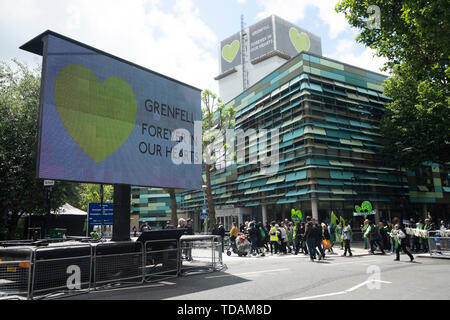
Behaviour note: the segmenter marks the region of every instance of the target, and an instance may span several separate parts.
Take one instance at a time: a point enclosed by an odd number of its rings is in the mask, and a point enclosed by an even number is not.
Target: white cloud
[[[218,69],[215,53],[218,40],[214,31],[201,21],[199,12],[190,0],[177,0],[172,8],[164,10],[160,0],[97,0],[93,1],[87,0],[70,1],[56,0],[38,1],[24,0],[0,1],[0,41],[11,46],[8,51],[0,49],[0,60],[8,59],[18,55],[8,56],[22,44],[48,29],[52,30],[155,71],[202,89],[209,88],[218,93],[217,82],[213,79]]]
[[[306,16],[306,12],[309,7],[317,8],[319,11],[318,15],[321,21],[327,25],[329,29],[328,32],[329,37],[333,39],[343,32],[351,31],[351,29],[343,14],[339,14],[335,12],[335,6],[338,0],[258,0],[258,4],[263,8],[257,15],[258,18],[264,18],[273,14],[277,15],[289,21],[295,22],[303,20]]]
[[[327,55],[329,57],[336,60],[365,69],[375,72],[384,74],[389,76],[389,73],[380,71],[380,69],[384,64],[387,60],[386,58],[374,56],[375,51],[369,48],[365,48],[360,54],[356,53],[357,49],[357,43],[352,40],[343,39],[345,40],[339,40],[336,49],[334,53]]]

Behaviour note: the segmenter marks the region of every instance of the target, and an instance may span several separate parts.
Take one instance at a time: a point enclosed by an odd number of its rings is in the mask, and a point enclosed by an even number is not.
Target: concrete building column
[[[423,206],[423,217],[425,220],[428,216],[428,207],[426,203],[424,203]]]
[[[240,225],[244,223],[243,218],[243,214],[242,212],[238,212],[238,227],[239,229]]]
[[[266,205],[262,205],[262,222],[264,226],[266,225],[267,221],[267,209]]]
[[[380,222],[380,218],[379,205],[376,201],[375,203],[375,208],[376,212],[375,217],[375,222],[378,224]]]
[[[318,212],[318,203],[317,199],[312,199],[311,202],[312,214],[312,218],[316,219],[318,222],[319,217]]]

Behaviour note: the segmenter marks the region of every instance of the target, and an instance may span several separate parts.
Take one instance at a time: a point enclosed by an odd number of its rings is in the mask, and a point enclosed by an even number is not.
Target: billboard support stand
[[[101,224],[101,237],[105,236],[104,235],[104,212],[103,203],[104,195],[103,190],[104,192],[103,185],[104,184],[100,184],[100,194],[101,212],[101,219],[102,217]]]
[[[112,241],[130,241],[130,209],[131,185],[123,185],[115,184],[114,187],[114,194],[113,217],[113,230]]]

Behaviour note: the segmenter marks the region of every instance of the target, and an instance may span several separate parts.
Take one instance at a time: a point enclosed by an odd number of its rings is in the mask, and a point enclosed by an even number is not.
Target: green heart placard
[[[230,44],[225,45],[222,49],[222,57],[229,63],[231,63],[235,58],[238,52],[240,47],[240,42],[237,40],[235,40]]]
[[[289,37],[297,52],[308,51],[310,47],[310,40],[307,34],[303,32],[299,33],[299,32],[296,28],[292,27],[291,26],[289,33]]]
[[[70,64],[63,68],[59,73],[55,81],[54,94],[55,105],[59,116],[67,131],[79,146],[85,151],[88,156],[98,163],[104,160],[121,147],[133,130],[137,114],[137,103],[133,91],[126,81],[119,77],[110,77],[100,84],[94,73],[88,68],[79,64]]]

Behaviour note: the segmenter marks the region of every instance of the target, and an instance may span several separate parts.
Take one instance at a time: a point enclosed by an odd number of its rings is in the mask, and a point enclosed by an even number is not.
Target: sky
[[[241,27],[241,15],[244,15],[245,26],[249,26],[273,14],[291,22],[321,37],[323,56],[381,73],[379,69],[386,60],[374,57],[372,50],[354,41],[359,31],[350,27],[343,15],[335,12],[334,7],[338,0],[0,0],[0,62],[9,62],[14,58],[33,67],[42,62],[42,57],[20,50],[20,46],[46,30],[51,30],[101,50],[201,89],[209,89],[218,93],[218,82],[213,79],[219,74],[219,42],[239,31]]]

